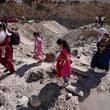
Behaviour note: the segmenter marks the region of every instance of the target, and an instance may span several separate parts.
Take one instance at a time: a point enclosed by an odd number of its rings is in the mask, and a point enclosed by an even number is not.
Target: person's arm
[[[64,65],[69,58],[69,57],[68,53],[66,49],[63,49],[62,54],[64,58],[62,60],[62,65]]]
[[[34,44],[34,53],[36,51],[37,47],[37,41],[35,41]]]
[[[66,61],[68,58],[68,53],[66,49],[65,49],[61,52],[63,52],[64,58]]]
[[[40,37],[40,41],[39,41],[41,46],[45,45],[44,44],[44,42]]]

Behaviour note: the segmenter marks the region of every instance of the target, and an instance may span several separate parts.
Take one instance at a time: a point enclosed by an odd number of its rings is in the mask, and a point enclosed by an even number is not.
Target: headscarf
[[[12,35],[8,30],[7,28],[6,30],[6,34],[7,36],[11,36]]]
[[[99,40],[100,42],[103,38],[104,34],[108,34],[108,31],[104,28],[100,28],[96,31],[99,33],[100,33]]]
[[[0,34],[0,43],[3,43],[5,40],[6,36],[6,32],[5,31],[1,31]]]
[[[100,53],[101,53],[105,50],[110,47],[110,38],[109,34],[104,34],[105,37],[106,35],[107,39],[102,39],[99,43],[99,47]],[[109,47],[108,48],[108,46],[109,46]]]
[[[3,43],[5,41],[6,37],[7,36],[11,36],[11,32],[10,34],[6,28],[5,23],[0,22],[0,26],[4,28],[3,29],[0,33],[0,43]]]

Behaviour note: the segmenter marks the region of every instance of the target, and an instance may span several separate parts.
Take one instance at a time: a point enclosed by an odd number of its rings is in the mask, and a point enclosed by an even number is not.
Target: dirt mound
[[[33,36],[33,32],[38,31],[40,32],[44,40],[45,44],[44,50],[47,51],[51,51],[55,49],[55,43],[58,38],[64,35],[70,31],[66,28],[62,26],[58,23],[55,21],[43,21],[39,23],[32,22],[34,23],[30,24],[27,24],[27,23],[23,25],[22,26],[18,31],[20,34],[23,40],[23,43],[27,45],[28,45],[26,41],[26,38],[32,41],[34,40]],[[24,39],[25,37],[25,41]]]
[[[63,38],[71,44],[69,45],[73,48],[76,46],[80,46],[84,44],[89,44],[93,42],[93,41],[97,39],[96,34],[97,36],[97,34],[95,30],[94,29],[93,23],[92,25],[90,24],[91,25],[84,26],[77,29],[73,30],[64,36]],[[95,37],[96,39],[94,39]]]

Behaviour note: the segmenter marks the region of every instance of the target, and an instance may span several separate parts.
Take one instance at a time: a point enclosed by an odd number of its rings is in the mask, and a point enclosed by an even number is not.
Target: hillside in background
[[[48,0],[48,2],[45,0],[39,0],[35,2],[30,3],[30,0],[25,0],[29,2],[23,3],[19,3],[13,2],[15,3],[9,1],[4,4],[1,4],[0,7],[0,16],[3,17],[13,17],[20,18],[20,20],[23,16],[27,19],[45,20],[55,20],[59,22],[65,26],[73,28],[75,27],[79,27],[79,26],[93,22],[94,22],[94,20],[95,16],[99,15],[103,15],[106,16],[106,22],[109,23],[110,15],[109,11],[110,9],[110,4],[97,2],[98,1],[94,0],[91,2],[89,2],[89,3],[84,0],[81,0],[86,2],[83,2],[76,0],[70,3],[71,2],[51,2]],[[106,1],[108,2],[110,0]],[[104,1],[106,0],[102,0]]]

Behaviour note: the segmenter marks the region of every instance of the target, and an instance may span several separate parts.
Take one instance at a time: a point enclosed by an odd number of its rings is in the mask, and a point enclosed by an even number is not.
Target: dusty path
[[[110,93],[101,93],[91,92],[90,96],[83,102],[80,104],[80,110],[110,110]]]

